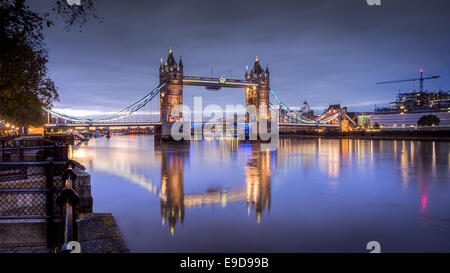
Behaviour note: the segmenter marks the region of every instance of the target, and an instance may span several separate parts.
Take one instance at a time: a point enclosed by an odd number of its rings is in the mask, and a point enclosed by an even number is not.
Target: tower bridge
[[[178,63],[176,62],[171,48],[166,61],[161,60],[159,71],[160,86],[164,85],[160,92],[160,115],[162,123],[171,123],[183,117],[182,115],[172,116],[172,110],[177,106],[183,104],[183,85],[196,86],[203,86],[210,89],[231,88],[245,88],[246,106],[252,105],[256,107],[257,111],[255,119],[258,121],[262,119],[270,120],[269,105],[269,70],[267,65],[265,70],[263,70],[257,57],[250,73],[247,66],[244,80],[228,79],[224,77],[216,78],[184,76],[183,70],[184,66],[181,57]],[[247,115],[246,122],[253,118]]]
[[[161,59],[159,70],[159,85],[148,93],[141,99],[118,112],[99,118],[91,118],[77,117],[59,113],[50,109],[44,109],[47,116],[46,128],[60,128],[93,127],[98,128],[103,127],[107,128],[116,127],[154,127],[164,127],[182,118],[182,114],[176,116],[172,115],[172,110],[176,107],[183,104],[183,86],[200,86],[210,90],[219,90],[223,88],[239,88],[245,90],[245,105],[256,107],[256,113],[252,115],[246,113],[245,123],[266,120],[271,121],[270,111],[274,110],[278,112],[283,123],[278,125],[284,127],[310,128],[319,127],[323,128],[340,127],[338,123],[339,115],[322,116],[316,119],[307,118],[300,113],[289,108],[270,87],[270,74],[268,66],[263,69],[257,56],[250,72],[247,66],[243,79],[228,79],[224,77],[201,77],[184,75],[184,66],[181,57],[177,63],[171,48],[166,60]],[[145,116],[148,106],[153,104],[158,108],[159,116],[156,120],[151,120]],[[275,98],[275,104],[271,104],[270,97]],[[159,101],[155,98],[159,95]]]

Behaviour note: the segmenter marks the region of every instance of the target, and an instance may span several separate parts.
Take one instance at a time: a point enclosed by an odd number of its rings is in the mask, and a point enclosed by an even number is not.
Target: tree
[[[422,127],[423,126],[435,126],[439,125],[440,121],[440,120],[437,116],[433,115],[427,115],[423,116],[418,120],[417,125]]]
[[[42,30],[44,25],[44,18],[40,15],[30,10],[23,0],[10,1],[6,0],[1,0],[0,14],[0,116],[6,120],[21,127],[36,126],[42,125],[43,121],[42,107],[51,107],[53,101],[58,100],[58,95],[54,84],[47,74],[47,66],[48,58],[47,53],[44,47]]]
[[[92,0],[85,0],[81,1],[81,5],[69,5],[67,0],[56,0],[55,7],[51,10],[64,18],[67,28],[69,28],[74,25],[78,25],[81,26],[85,24],[88,20],[92,18],[96,19],[100,19],[97,14],[96,9],[96,1]]]
[[[379,126],[378,122],[375,122],[373,126],[373,128],[378,129],[380,128],[380,124]]]
[[[48,55],[45,47],[43,31],[45,27],[49,27],[54,24],[49,19],[49,13],[40,14],[32,11],[26,4],[26,0],[0,0],[0,116],[7,121],[21,127],[41,126],[44,122],[42,107],[51,108],[53,103],[58,100],[58,93],[55,85],[48,75],[47,65],[48,61]],[[70,6],[67,1],[55,1],[56,6],[53,10],[58,15],[64,16],[69,27],[75,24],[83,25],[91,14],[96,17],[93,0],[84,0],[82,6]]]

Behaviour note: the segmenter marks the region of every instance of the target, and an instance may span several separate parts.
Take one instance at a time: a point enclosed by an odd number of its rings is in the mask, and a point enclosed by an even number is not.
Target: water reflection
[[[174,232],[174,228],[179,218],[183,224],[185,214],[183,172],[184,159],[189,154],[189,147],[171,147],[168,145],[155,145],[156,151],[161,152],[161,192],[160,196],[161,202],[161,210],[162,224],[164,225],[166,220],[168,222],[172,235]]]
[[[270,210],[270,199],[271,195],[270,188],[270,170],[272,158],[275,152],[266,151],[262,151],[259,144],[245,145],[244,149],[249,148],[251,151],[245,169],[245,188],[230,189],[222,188],[210,188],[205,192],[184,194],[184,178],[183,173],[185,161],[189,158],[190,148],[190,143],[179,144],[155,143],[155,152],[161,155],[161,183],[160,192],[162,224],[168,223],[172,234],[174,233],[175,225],[179,220],[183,224],[186,208],[193,208],[214,205],[219,205],[226,208],[227,203],[246,201],[249,215],[252,208],[255,212],[257,217],[257,222],[260,223],[263,210]],[[229,153],[235,151],[237,147],[234,142],[224,142],[230,144],[221,146],[230,148]],[[224,149],[221,149],[222,154]]]
[[[263,151],[258,144],[238,143],[234,141],[207,141],[182,144],[154,143],[151,136],[115,136],[110,139],[95,139],[72,150],[73,158],[85,165],[93,176],[105,173],[121,179],[124,189],[128,189],[126,183],[138,184],[140,191],[132,190],[123,197],[124,201],[119,206],[108,196],[115,190],[95,177],[92,187],[98,187],[94,194],[94,204],[100,204],[118,218],[119,222],[132,223],[134,219],[127,214],[137,209],[149,218],[147,224],[157,222],[163,225],[160,232],[171,237],[175,232],[198,238],[216,234],[214,227],[209,230],[201,229],[203,224],[218,220],[213,215],[220,214],[227,229],[234,229],[246,236],[232,239],[237,251],[253,245],[256,241],[246,242],[246,238],[254,238],[257,226],[268,236],[274,236],[279,239],[268,239],[260,243],[282,251],[303,249],[304,241],[297,239],[305,236],[316,242],[322,240],[325,233],[345,247],[352,245],[342,239],[347,232],[358,231],[358,242],[375,239],[382,234],[392,234],[391,244],[401,249],[407,246],[397,241],[402,229],[407,229],[418,238],[424,236],[433,239],[438,235],[450,239],[450,235],[435,230],[424,233],[424,229],[450,230],[448,215],[450,214],[450,187],[448,179],[450,173],[449,144],[444,142],[380,141],[356,139],[307,139],[281,138],[278,151]],[[143,235],[138,236],[133,228],[124,227],[123,232],[136,250],[169,250],[150,243],[138,246]],[[159,204],[148,203],[140,208],[134,199],[147,201],[148,196],[141,195],[142,189],[153,196]],[[190,249],[189,244],[178,237],[173,237],[175,243]],[[173,250],[175,246],[161,241],[159,245]],[[211,241],[205,241],[201,250],[208,251]],[[148,212],[150,206],[158,209],[157,215]],[[226,245],[227,237],[214,239]],[[152,233],[149,238],[160,241]],[[398,219],[397,228],[391,225]],[[240,217],[242,212],[246,215],[246,220]]]
[[[248,159],[246,167],[246,199],[248,207],[248,211],[250,214],[250,208],[254,209],[256,213],[258,223],[261,223],[261,216],[263,211],[266,210],[270,211],[271,199],[271,165],[272,157],[276,152],[265,151],[261,151],[260,145],[253,143],[251,157]]]

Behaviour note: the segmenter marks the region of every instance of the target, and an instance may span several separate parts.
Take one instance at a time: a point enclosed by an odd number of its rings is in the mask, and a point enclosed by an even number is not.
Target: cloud
[[[408,0],[384,1],[381,7],[369,7],[364,0],[278,1],[253,0],[239,1],[130,1],[99,1],[98,11],[104,22],[85,25],[81,32],[62,30],[62,24],[55,25],[46,35],[50,58],[50,72],[59,89],[61,101],[55,105],[59,108],[81,109],[104,112],[114,112],[134,102],[158,84],[158,69],[160,57],[167,57],[168,46],[173,46],[177,59],[182,55],[186,75],[210,76],[211,66],[215,74],[242,80],[246,65],[251,66],[257,54],[264,65],[268,63],[271,73],[271,86],[284,101],[298,107],[306,98],[313,108],[338,102],[360,109],[371,110],[373,102],[390,101],[398,89],[406,90],[416,88],[414,84],[376,86],[377,81],[415,77],[419,68],[424,67],[427,74],[442,74],[441,80],[427,82],[426,86],[436,90],[440,87],[447,90],[450,83],[448,17],[450,10],[450,2],[442,0]],[[184,96],[186,103],[191,103],[193,96],[203,96],[206,103],[217,103],[221,105],[243,103],[243,93],[238,90],[223,89],[213,94],[200,88],[185,88]],[[34,1],[31,5],[45,5],[40,1]]]

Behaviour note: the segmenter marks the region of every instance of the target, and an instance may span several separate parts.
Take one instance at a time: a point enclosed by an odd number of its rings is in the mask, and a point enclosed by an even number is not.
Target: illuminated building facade
[[[395,101],[391,102],[389,107],[375,109],[375,114],[382,114],[405,113],[416,113],[439,112],[450,112],[450,91],[444,92],[441,91],[437,92],[422,91],[422,92],[399,93]]]
[[[339,104],[332,104],[334,105],[329,105],[329,107],[325,110],[323,115],[329,117],[336,115],[337,115],[337,118],[330,121],[330,124],[334,124],[339,125],[345,130],[354,125],[355,125],[355,122],[348,116],[347,107],[343,107]]]
[[[376,124],[389,127],[399,127],[416,126],[419,119],[425,115],[436,115],[440,120],[440,125],[450,125],[450,91],[446,92],[441,91],[437,92],[422,91],[422,92],[399,93],[394,102],[391,102],[389,107],[375,109],[375,113],[370,115],[370,122],[372,126]]]
[[[368,113],[358,113],[356,116],[357,124],[358,126],[365,127],[370,125],[370,114]]]

